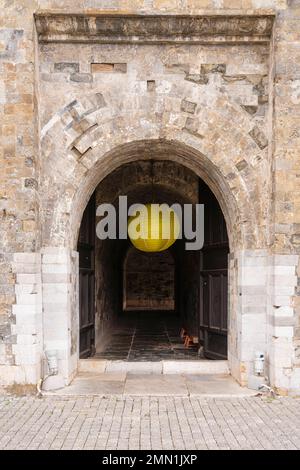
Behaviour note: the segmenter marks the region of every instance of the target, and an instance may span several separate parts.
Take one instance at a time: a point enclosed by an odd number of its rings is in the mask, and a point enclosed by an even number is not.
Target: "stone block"
[[[199,85],[204,85],[208,84],[209,80],[209,78],[207,75],[192,73],[187,73],[185,77],[185,80],[195,83]]]
[[[107,361],[105,372],[130,372],[147,374],[148,373],[153,373],[162,374],[162,362],[137,362],[115,361]]]
[[[30,379],[26,373],[26,371],[24,367],[13,365],[1,365],[0,363],[0,383],[2,386],[6,386],[14,384],[36,383],[36,380],[32,381],[29,381]]]
[[[266,384],[266,381],[264,377],[252,375],[253,374],[249,374],[248,378],[248,382],[247,384],[248,388],[259,391],[261,386],[264,384]]]
[[[36,313],[36,306],[35,304],[31,304],[23,305],[15,304],[17,305],[12,305],[12,311],[13,315],[20,316],[31,315]]]
[[[29,264],[31,265],[39,262],[40,260],[40,254],[38,253],[14,253],[13,258],[14,262],[18,264]]]
[[[294,368],[293,372],[290,378],[290,384],[289,386],[290,394],[293,395],[299,396],[300,384],[300,368],[298,367],[299,368]]]
[[[25,188],[33,189],[37,189],[38,187],[38,183],[36,179],[32,178],[25,178],[24,183]]]
[[[22,222],[22,227],[24,232],[34,232],[36,228],[36,224],[35,220],[26,220]]]
[[[197,104],[193,102],[186,100],[182,100],[181,105],[181,111],[186,112],[192,114],[194,114],[196,109]]]
[[[69,310],[68,309],[69,305],[67,301],[65,302],[60,303],[54,301],[56,300],[52,298],[52,302],[44,302],[43,305],[43,312],[50,315],[51,314],[60,314],[61,316],[65,316],[67,315]]]
[[[33,263],[13,263],[13,271],[14,273],[23,274],[33,274],[38,272],[38,268],[37,264]]]
[[[264,133],[256,126],[249,132],[249,134],[261,150],[268,146],[268,141]]]
[[[67,274],[71,273],[71,266],[68,264],[52,264],[48,263],[50,264],[42,264],[42,273],[45,274]]]
[[[18,295],[27,294],[37,294],[40,289],[40,285],[39,287],[38,284],[16,284],[15,287],[15,292],[18,297]]]
[[[59,284],[63,283],[64,285],[65,283],[67,284],[71,282],[71,273],[43,273],[42,276],[42,281],[43,285],[50,284]]]
[[[276,288],[277,284],[281,287],[284,286],[297,286],[297,277],[294,273],[294,275],[288,274],[283,275],[275,274],[277,275],[272,275],[270,276],[270,280],[274,285]]]
[[[294,311],[293,307],[289,306],[282,306],[278,308],[274,308],[273,311],[274,316],[285,317],[293,317],[294,315]]]
[[[62,375],[59,374],[57,375],[50,376],[45,379],[42,384],[42,390],[45,391],[57,390],[62,388],[65,387],[65,381]]]
[[[79,63],[73,62],[57,62],[59,63],[54,63],[54,72],[67,73],[78,73],[79,71]]]
[[[37,293],[20,293],[22,294],[17,294],[16,297],[17,305],[23,306],[31,305],[29,306],[36,305],[37,303],[41,303],[41,295]]]
[[[70,80],[74,82],[85,83],[91,83],[93,79],[93,78],[92,74],[86,73],[72,73],[70,76]]]
[[[15,355],[15,361],[16,365],[36,365],[39,361],[40,360],[39,355],[39,350],[40,346],[38,345],[31,345],[17,344],[13,344],[12,347],[13,352]]]
[[[66,343],[66,348],[68,343],[69,337],[68,327],[66,319],[60,319],[62,320],[53,319],[52,322],[50,318],[50,321],[45,321],[43,326],[45,331],[44,335],[44,339],[48,342],[63,341]]]
[[[107,360],[96,360],[91,358],[89,359],[80,359],[79,361],[78,368],[79,372],[87,372],[100,373],[104,373],[106,369],[107,364]]]
[[[70,257],[69,253],[67,252],[59,251],[61,252],[50,254],[48,254],[46,253],[42,255],[42,263],[45,264],[62,264],[69,263]]]
[[[258,268],[254,267],[250,266],[252,267],[245,267],[242,269],[241,278],[241,285],[244,286],[257,286],[266,285],[267,277],[267,271],[262,266]]]
[[[195,361],[163,361],[163,365],[162,374],[181,374],[185,373],[192,374],[229,374],[228,363],[226,360],[219,360],[211,361],[207,360]]]
[[[43,301],[45,305],[53,304],[55,305],[59,304],[60,306],[64,305],[68,305],[70,300],[69,297],[68,293],[64,292],[60,292],[58,288],[57,291],[54,295],[52,292],[43,292]],[[56,284],[54,284],[54,286],[59,286]]]
[[[243,294],[243,296],[239,296],[238,301],[239,306],[242,312],[243,311],[247,311],[243,309],[247,309],[249,307],[256,307],[258,313],[259,312],[263,312],[265,307],[267,303],[267,297],[265,293],[264,295],[258,294],[254,295],[256,294],[251,293],[251,295],[249,295]]]
[[[291,306],[292,305],[292,301],[291,296],[284,295],[280,295],[274,294],[272,300],[274,308],[275,307],[287,306]],[[276,290],[277,292],[277,289]]]
[[[295,293],[295,286],[291,285],[287,286],[282,286],[277,284],[276,287],[276,294],[280,296],[280,295],[289,297],[294,295]]]
[[[276,327],[284,327],[293,326],[296,324],[296,320],[293,315],[292,317],[286,316],[272,316],[270,320],[270,324],[275,326]]]
[[[274,268],[274,274],[276,275],[289,276],[287,277],[295,276],[295,274],[296,266],[290,265],[286,266],[280,265],[275,265]]]
[[[64,296],[69,293],[70,293],[70,284],[66,283],[59,283],[61,284],[55,283],[51,284],[53,283],[48,284],[46,283],[44,284],[43,285],[43,293],[47,295],[51,295],[55,296],[52,298],[56,298],[56,295],[59,294],[63,294]]]
[[[57,356],[59,360],[63,360],[67,358],[68,356],[68,343],[65,339],[61,339],[49,340],[45,337],[44,345],[44,349],[45,351],[50,350],[56,350],[57,352]]]
[[[15,322],[17,328],[32,328],[33,333],[34,331],[34,327],[37,328],[40,322],[41,317],[41,313],[36,311],[35,309],[31,309],[33,310],[29,310],[25,313],[19,313],[16,315]],[[22,308],[21,312],[25,311]]]
[[[28,273],[17,273],[16,278],[17,285],[18,284],[22,285],[26,284],[30,285],[34,284],[38,284],[40,280],[40,275],[36,273],[26,274]]]
[[[64,247],[60,246],[44,246],[46,247],[42,247],[41,250],[42,255],[48,254],[51,255],[59,255],[63,254],[70,253],[70,250]]]
[[[27,318],[26,320],[26,324],[24,324],[24,321],[21,325],[19,322],[11,325],[11,333],[18,336],[19,338],[19,335],[24,335],[28,336],[32,335],[36,335],[40,333],[38,324],[32,323],[28,323]]]
[[[274,326],[273,333],[273,335],[277,337],[281,337],[292,338],[294,335],[294,328],[291,326]]]
[[[27,346],[28,344],[29,346],[38,343],[37,335],[35,334],[20,334],[20,332],[17,336],[17,344],[23,345]]]
[[[220,73],[222,74],[226,73],[226,64],[201,64],[201,69],[200,69],[202,74],[215,73]]]

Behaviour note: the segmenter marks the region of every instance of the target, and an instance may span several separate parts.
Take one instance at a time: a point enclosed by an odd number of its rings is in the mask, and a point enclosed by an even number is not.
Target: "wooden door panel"
[[[201,295],[203,315],[202,316],[202,321],[200,325],[200,327],[206,327],[206,329],[209,325],[209,320],[210,300],[209,295],[204,295],[204,292],[208,293],[208,285],[209,281],[208,276],[203,273],[201,275],[201,279],[202,281],[200,287],[200,291],[202,295]]]
[[[202,319],[200,326],[204,340],[204,354],[208,357],[212,358],[214,354],[216,358],[227,358],[227,276],[227,272],[223,270],[213,272],[211,271],[208,273],[202,272],[202,285],[203,287],[201,291],[202,303]]]
[[[227,269],[228,259],[227,261],[228,255],[228,246],[227,244],[223,246],[212,246],[208,247],[204,246],[203,251],[203,270],[207,271],[208,270],[212,270]]]
[[[227,359],[227,292],[228,284],[227,279],[228,257],[229,247],[225,220],[215,196],[205,184],[201,182],[199,191],[200,197],[200,203],[204,203],[205,231],[205,235],[204,244],[201,255],[200,292],[200,316],[199,337],[204,349],[204,355],[209,358],[214,359]]]
[[[220,315],[222,298],[221,285],[221,279],[219,275],[214,275],[210,274],[209,277],[208,289],[209,289],[210,304],[209,327],[211,329],[220,329]]]
[[[94,332],[95,314],[95,276],[94,267],[95,263],[94,259],[95,255],[95,198],[93,194],[85,210],[80,229],[78,246],[79,256],[79,286],[80,326],[80,358],[88,357],[94,353],[94,344],[95,336]]]
[[[206,330],[204,337],[204,349],[205,357],[209,359],[227,359],[227,334],[220,334],[214,331]]]
[[[222,300],[223,304],[222,306],[221,325],[221,330],[227,333],[228,333],[228,275],[227,271],[222,274]]]

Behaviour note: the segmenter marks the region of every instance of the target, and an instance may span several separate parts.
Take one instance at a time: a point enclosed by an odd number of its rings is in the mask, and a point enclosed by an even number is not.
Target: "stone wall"
[[[40,350],[41,346],[40,325],[41,309],[40,286],[40,255],[34,252],[39,249],[38,206],[38,171],[39,163],[37,137],[37,124],[34,107],[35,97],[35,52],[32,11],[36,6],[33,2],[28,12],[21,2],[0,2],[0,159],[1,163],[0,182],[0,304],[0,370],[1,380],[4,384],[23,383],[35,383],[40,374]]]
[[[300,0],[110,0],[64,0],[0,1],[0,157],[1,161],[0,188],[1,233],[0,242],[0,340],[1,381],[35,383],[39,377],[44,347],[40,325],[42,296],[46,304],[46,291],[41,288],[40,247],[58,255],[62,248],[72,260],[83,209],[100,180],[119,165],[138,158],[149,159],[155,150],[157,159],[175,160],[190,167],[208,183],[219,200],[227,222],[232,255],[231,268],[231,324],[233,328],[230,343],[231,367],[236,378],[245,384],[252,362],[250,351],[244,353],[243,341],[252,343],[257,330],[250,331],[257,320],[241,311],[248,305],[247,294],[239,296],[238,286],[245,285],[253,298],[263,295],[266,300],[265,349],[268,359],[271,383],[283,393],[299,388],[300,247],[299,164],[299,101],[300,63],[299,56]],[[195,42],[185,45],[177,33],[177,44],[162,44],[163,38],[149,44],[70,44],[66,33],[62,43],[42,43],[44,37],[52,38],[56,31],[40,19],[41,31],[37,37],[33,14],[38,10],[76,11],[91,14],[98,10],[120,13],[186,14],[190,15],[214,13],[218,20],[206,20],[201,27],[206,29],[197,45],[192,36],[184,39]],[[77,341],[64,338],[60,344],[65,362],[66,381],[76,368],[76,354],[71,346]],[[74,282],[66,281],[66,324],[76,323]],[[263,14],[276,13],[273,34],[269,37],[269,19],[248,20],[252,14]],[[242,14],[242,23],[234,17],[223,22],[222,15]],[[255,270],[251,273],[247,264],[255,251]],[[58,264],[61,274],[69,275],[68,263]],[[220,46],[221,36],[230,25],[231,33]],[[265,258],[262,274],[257,275],[261,257]]]
[[[123,309],[128,310],[175,310],[175,265],[173,257],[169,251],[161,253],[141,253],[133,247],[127,254],[123,269]]]
[[[272,239],[272,250],[275,254],[270,280],[272,300],[269,315],[270,329],[269,333],[270,349],[270,361],[272,365],[272,382],[284,390],[290,389],[299,392],[300,380],[300,367],[299,355],[300,333],[299,327],[300,315],[299,269],[300,239],[300,204],[299,193],[300,161],[299,156],[300,140],[299,125],[300,95],[300,54],[299,50],[300,30],[300,4],[298,0],[291,0],[288,8],[278,12],[274,34],[273,57],[274,92],[273,137],[272,159],[273,179],[273,218],[271,227]]]
[[[266,244],[269,212],[270,170],[268,156],[269,95],[268,76],[269,46],[265,44],[229,45],[225,48],[214,45],[171,45],[107,45],[51,44],[40,45],[40,80],[42,149],[47,166],[43,183],[46,198],[43,204],[43,239],[45,243],[59,243],[62,236],[70,237],[69,231],[76,232],[80,219],[70,226],[68,215],[76,193],[91,191],[96,175],[96,168],[103,163],[102,178],[109,169],[101,157],[123,144],[146,140],[179,141],[175,148],[179,153],[179,142],[196,149],[207,157],[203,170],[209,179],[217,166],[227,187],[215,183],[213,190],[219,194],[222,208],[232,220],[231,242],[242,247],[252,248]],[[155,149],[149,142],[148,148],[141,144],[139,158],[160,158],[159,152],[167,154],[169,159],[177,159],[168,149]],[[110,171],[125,161],[125,152],[120,151],[111,161]],[[126,69],[92,68],[94,64],[126,64]],[[79,218],[85,200],[81,198],[77,212]],[[151,90],[146,85],[151,80]],[[64,157],[59,156],[64,147]],[[57,205],[57,193],[61,196]],[[68,194],[63,188],[68,185]],[[60,172],[65,180],[62,184]],[[234,205],[239,208],[236,213]]]

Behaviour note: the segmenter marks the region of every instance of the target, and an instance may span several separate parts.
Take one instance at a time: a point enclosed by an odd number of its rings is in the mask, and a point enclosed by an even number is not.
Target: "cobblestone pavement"
[[[300,399],[282,398],[273,400],[257,397],[241,398],[161,397],[45,397],[40,399],[32,397],[15,398],[2,396],[0,400],[0,449],[177,449],[300,449]]]

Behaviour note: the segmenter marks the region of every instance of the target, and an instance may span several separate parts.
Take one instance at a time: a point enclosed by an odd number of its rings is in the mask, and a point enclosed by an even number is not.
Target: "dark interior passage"
[[[95,353],[95,357],[102,359],[136,361],[186,360],[199,359],[198,350],[198,345],[192,345],[188,348],[184,347],[183,341],[179,334],[181,325],[179,316],[169,311],[151,311],[129,312],[122,316],[112,332],[106,345],[102,352]]]
[[[169,250],[157,253],[148,253],[139,251],[134,247],[130,247],[127,251],[123,266],[123,310],[153,310],[168,310],[175,311],[175,261],[172,254]]]
[[[99,185],[86,209],[81,226],[78,248],[80,253],[80,351],[81,357],[95,356],[101,358],[135,361],[158,361],[163,359],[194,360],[203,357],[214,359],[227,358],[227,259],[229,248],[225,221],[217,200],[206,184],[187,168],[169,161],[138,161],[123,166],[106,177]],[[134,248],[129,240],[110,239],[100,240],[93,235],[97,221],[94,216],[96,207],[103,202],[114,204],[118,216],[118,195],[128,195],[128,206],[133,203],[148,203],[187,204],[205,203],[205,243],[201,251],[185,251],[185,239],[178,240],[167,251],[155,253],[145,253]],[[179,336],[182,328],[185,332],[185,337]]]

